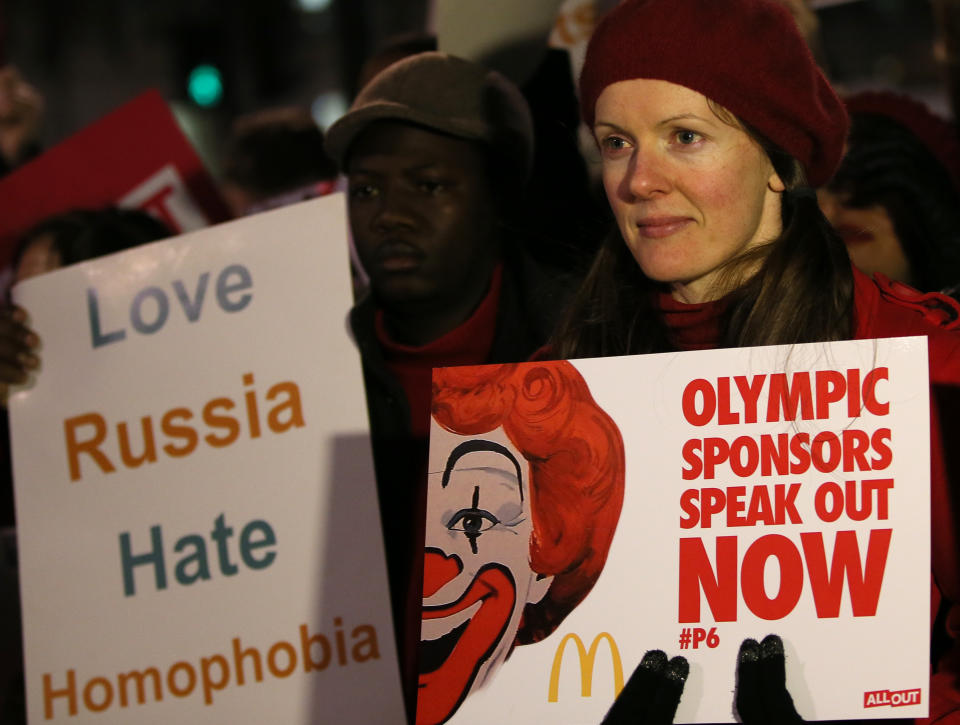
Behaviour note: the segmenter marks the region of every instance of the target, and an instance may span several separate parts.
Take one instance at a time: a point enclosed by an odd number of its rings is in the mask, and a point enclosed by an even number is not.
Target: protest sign
[[[175,233],[191,231],[229,219],[231,215],[208,172],[178,125],[164,100],[157,91],[147,91],[44,153],[0,180],[0,266],[9,263],[17,238],[48,216],[82,208],[99,208],[110,205],[143,209],[159,218]]]
[[[687,657],[690,668],[676,723],[732,722],[737,655],[742,640],[777,633],[785,641],[788,689],[805,720],[925,716],[928,707],[930,516],[929,394],[925,338],[900,338],[435,370],[428,494],[418,723],[480,723],[507,711],[514,722],[598,723],[648,649]]]
[[[10,398],[25,645],[26,693],[29,722],[171,723],[385,723],[404,722],[359,360],[347,333],[346,316],[351,299],[343,195],[337,194],[163,241],[28,280],[13,290],[42,340],[42,369],[29,386]]]

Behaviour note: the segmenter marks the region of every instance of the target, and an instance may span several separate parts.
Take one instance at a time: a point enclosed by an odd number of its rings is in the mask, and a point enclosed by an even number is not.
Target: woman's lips
[[[640,220],[636,223],[636,227],[640,236],[655,239],[664,238],[670,236],[683,229],[693,221],[689,218],[685,217],[651,217]]]
[[[834,227],[837,233],[847,245],[856,245],[870,242],[874,240],[874,235],[868,230],[862,227],[848,224],[841,224]]]

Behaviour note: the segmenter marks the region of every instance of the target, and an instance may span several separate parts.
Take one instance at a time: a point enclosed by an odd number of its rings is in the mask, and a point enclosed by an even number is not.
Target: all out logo
[[[887,690],[869,691],[864,693],[864,708],[887,706],[895,707],[911,705],[917,705],[921,703],[921,688],[896,691]]]

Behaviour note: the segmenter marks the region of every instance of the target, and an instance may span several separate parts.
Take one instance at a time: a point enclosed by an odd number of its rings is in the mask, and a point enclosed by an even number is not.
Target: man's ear
[[[526,603],[531,604],[539,602],[546,594],[552,584],[554,579],[553,575],[546,575],[535,573],[531,573],[531,577],[527,595]]]

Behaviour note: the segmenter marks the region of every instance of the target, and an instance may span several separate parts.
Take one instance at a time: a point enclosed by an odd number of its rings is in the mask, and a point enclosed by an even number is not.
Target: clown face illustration
[[[428,725],[445,722],[470,692],[482,686],[510,654],[525,605],[539,601],[547,592],[554,578],[537,574],[530,565],[530,539],[533,528],[530,512],[529,465],[501,428],[476,436],[461,436],[441,429],[434,422],[431,443],[426,539],[417,724]]]

